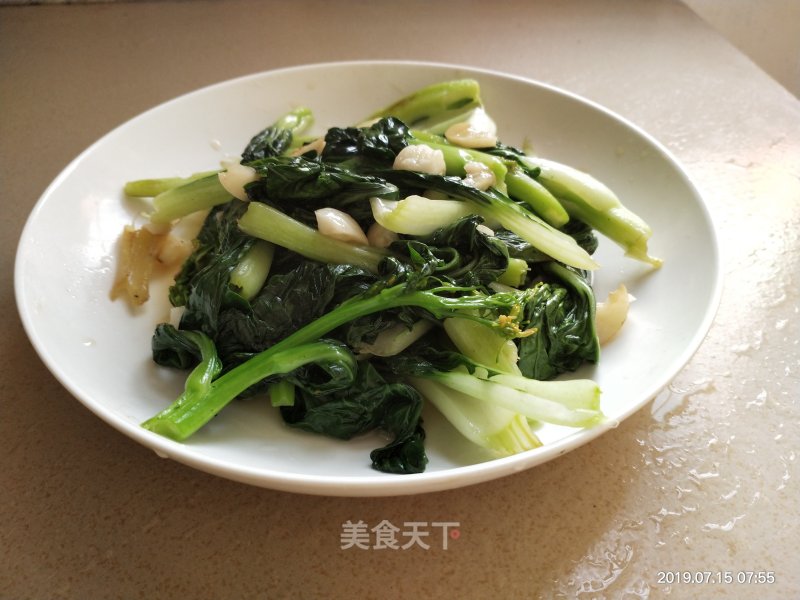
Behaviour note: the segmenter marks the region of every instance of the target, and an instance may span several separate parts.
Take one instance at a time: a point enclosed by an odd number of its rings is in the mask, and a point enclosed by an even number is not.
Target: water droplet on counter
[[[222,145],[220,141],[217,139],[213,139],[210,141],[210,145],[213,150],[218,151],[222,149]]]
[[[731,349],[735,354],[742,355],[750,354],[752,351],[760,349],[763,342],[764,335],[762,330],[753,330],[753,337],[752,341],[739,343],[732,346]]]
[[[794,462],[796,457],[795,452],[791,451],[787,457],[781,456],[780,460],[783,466],[783,474],[781,475],[780,482],[776,488],[777,491],[780,491],[786,488],[786,486],[791,478],[790,468],[789,463]]]
[[[777,296],[771,301],[764,304],[767,308],[775,308],[783,304],[787,299],[786,293],[782,293]]]
[[[92,347],[96,345],[96,340],[95,340],[91,338],[87,338],[82,341],[82,345],[85,347]]]
[[[714,385],[714,381],[711,377],[706,377],[695,380],[687,386],[682,387],[673,382],[655,398],[651,411],[653,418],[662,423],[668,415],[677,411],[684,406],[687,401],[697,394],[704,394],[712,392],[716,389]]]
[[[719,473],[717,469],[717,465],[714,465],[714,469],[711,471],[703,472],[699,472],[695,469],[691,469],[688,474],[689,475],[689,479],[699,486],[703,480],[719,477]]]
[[[702,528],[702,530],[707,532],[714,531],[721,531],[728,532],[732,530],[737,522],[746,516],[743,514],[734,517],[730,520],[725,523],[706,523]]]
[[[738,486],[734,489],[727,493],[721,494],[721,499],[724,500],[729,500],[738,494]]]
[[[766,390],[762,388],[762,389],[757,395],[755,399],[750,401],[746,403],[746,408],[753,406],[759,407],[764,406],[768,395]]]

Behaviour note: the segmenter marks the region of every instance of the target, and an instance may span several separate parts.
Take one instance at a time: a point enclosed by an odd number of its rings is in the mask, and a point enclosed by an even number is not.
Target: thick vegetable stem
[[[570,215],[586,223],[616,243],[624,249],[627,256],[650,264],[655,267],[660,267],[663,261],[650,255],[648,249],[648,241],[652,234],[652,230],[644,220],[623,205],[617,196],[606,186],[586,173],[554,161],[529,156],[524,159],[529,166],[540,169],[539,181],[558,198]]]
[[[214,206],[228,202],[232,199],[231,194],[222,186],[216,173],[167,190],[159,194],[154,198],[153,203],[155,210],[150,216],[151,223],[160,224],[168,224],[177,219],[200,210],[210,209]]]
[[[251,202],[239,221],[239,226],[245,233],[294,251],[310,259],[336,264],[352,264],[376,273],[380,262],[386,257],[386,253],[373,247],[355,245],[326,236],[316,230],[293,219],[279,210],[260,202]]]
[[[463,79],[438,83],[422,88],[387,107],[370,115],[367,120],[372,120],[392,116],[404,122],[410,126],[427,127],[444,120],[460,114],[467,114],[471,109],[481,105],[479,83],[471,79]]]
[[[185,440],[213,418],[233,399],[252,385],[274,375],[288,373],[308,363],[331,362],[348,362],[355,366],[355,359],[352,354],[338,345],[324,342],[315,342],[279,350],[270,349],[259,355],[259,360],[252,359],[207,385],[189,387],[188,381],[185,391],[171,406],[142,424],[143,427],[161,435],[179,441]],[[207,367],[202,363],[193,373],[199,368],[203,374],[207,372]]]

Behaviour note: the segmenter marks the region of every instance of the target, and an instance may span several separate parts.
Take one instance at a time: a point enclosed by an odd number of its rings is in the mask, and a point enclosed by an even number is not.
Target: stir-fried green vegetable
[[[657,265],[646,249],[651,230],[607,188],[586,174],[501,144],[492,129],[474,131],[490,122],[484,111],[477,81],[463,80],[430,85],[371,115],[357,126],[334,127],[318,138],[305,135],[313,120],[309,109],[297,108],[251,138],[239,163],[186,178],[150,179],[127,183],[127,194],[153,197],[152,223],[164,225],[198,211],[209,211],[189,257],[184,261],[169,292],[172,305],[182,311],[179,323],[158,325],[152,339],[153,358],[159,365],[189,371],[183,394],[142,426],[183,442],[238,397],[264,394],[290,426],[341,439],[380,429],[392,439],[370,455],[374,468],[391,473],[419,473],[427,466],[422,413],[429,402],[466,438],[501,456],[538,447],[537,422],[587,428],[602,421],[599,387],[590,380],[554,379],[600,357],[595,324],[595,299],[587,274],[595,268],[596,230],[620,244],[631,256]]]

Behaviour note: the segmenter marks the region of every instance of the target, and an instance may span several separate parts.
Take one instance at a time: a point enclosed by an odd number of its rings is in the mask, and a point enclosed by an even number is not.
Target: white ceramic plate
[[[698,347],[713,318],[721,285],[714,231],[704,204],[682,169],[663,147],[635,126],[598,105],[553,87],[508,75],[451,65],[393,62],[356,62],[313,65],[262,73],[214,85],[163,104],[118,127],[79,155],[51,184],[33,210],[19,243],[15,277],[18,306],[28,335],[45,364],[71,393],[106,422],[159,454],[205,471],[258,486],[305,493],[357,496],[408,494],[454,488],[503,476],[540,464],[590,441],[643,406],[670,381]],[[314,111],[319,132],[330,126],[351,124],[410,91],[433,82],[462,77],[479,79],[485,104],[498,123],[501,140],[518,146],[530,140],[539,154],[584,169],[606,183],[654,228],[651,250],[666,262],[657,273],[625,257],[615,245],[603,241],[597,255],[603,266],[594,279],[599,297],[624,282],[637,299],[622,334],[604,349],[601,364],[580,374],[596,378],[603,390],[602,405],[610,424],[587,431],[547,426],[540,433],[544,447],[508,458],[492,459],[459,436],[432,410],[426,412],[427,448],[430,460],[426,473],[400,476],[379,473],[369,467],[369,451],[384,442],[373,435],[343,443],[288,428],[265,402],[236,402],[185,444],[174,443],[138,426],[174,399],[181,389],[184,376],[155,366],[149,357],[152,328],[167,315],[166,283],[154,287],[152,300],[138,313],[107,297],[114,277],[116,239],[125,224],[136,221],[142,206],[122,195],[123,182],[136,178],[180,175],[215,168],[226,154],[239,154],[252,135],[294,106],[305,105]]]

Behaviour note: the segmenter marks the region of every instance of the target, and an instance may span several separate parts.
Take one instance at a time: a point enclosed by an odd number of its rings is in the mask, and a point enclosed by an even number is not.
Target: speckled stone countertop
[[[342,1],[230,2],[153,2],[0,8],[0,160],[3,206],[0,234],[2,262],[0,470],[0,598],[610,598],[800,598],[798,451],[800,447],[800,294],[800,103],[679,2],[618,0],[550,2],[393,2]],[[500,480],[446,492],[394,498],[334,498],[294,495],[233,483],[160,458],[107,426],[68,394],[48,372],[28,342],[15,309],[12,278],[15,250],[24,221],[44,188],[72,158],[101,135],[145,109],[190,90],[239,75],[295,64],[361,58],[434,60],[496,69],[556,84],[608,106],[654,135],[678,157],[705,197],[719,233],[725,280],[721,305],[706,341],[683,371],[650,404],[609,433],[559,459]],[[459,535],[431,545],[395,551],[341,547],[342,524],[350,520],[370,523],[457,522]],[[707,583],[675,582],[698,571],[712,574]]]

